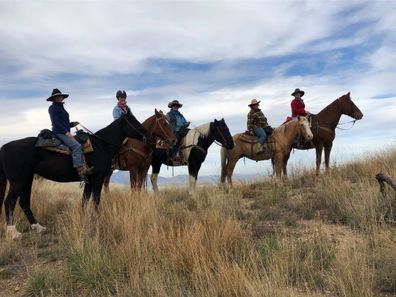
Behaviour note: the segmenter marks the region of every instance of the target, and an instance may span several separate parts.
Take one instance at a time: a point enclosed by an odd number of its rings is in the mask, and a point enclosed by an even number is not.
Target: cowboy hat
[[[256,99],[252,99],[250,104],[248,106],[258,105],[261,101],[259,101]]]
[[[182,107],[183,105],[184,104],[180,104],[178,100],[174,100],[168,103],[168,105],[169,108],[172,108],[172,106],[175,106]]]
[[[48,101],[53,101],[54,98],[58,96],[63,96],[61,97],[66,98],[70,95],[68,94],[62,94],[62,93],[59,89],[55,88],[55,90],[54,88],[50,97],[45,100]]]
[[[300,93],[301,94],[301,98],[305,93],[304,91],[299,89],[300,88],[296,88],[295,91],[290,95],[295,96],[295,94]]]

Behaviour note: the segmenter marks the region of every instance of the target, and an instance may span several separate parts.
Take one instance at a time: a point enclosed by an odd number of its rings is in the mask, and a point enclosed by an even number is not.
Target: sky
[[[152,115],[155,108],[167,111],[167,103],[175,99],[183,103],[181,111],[193,127],[218,119],[224,118],[233,134],[245,131],[249,103],[252,98],[261,99],[261,108],[273,127],[280,125],[290,113],[291,94],[295,88],[304,89],[306,109],[315,114],[342,95],[351,92],[352,99],[365,116],[351,128],[350,118],[343,116],[340,121],[346,130],[337,130],[332,153],[332,164],[346,162],[396,145],[395,119],[396,109],[396,1],[270,1],[197,1],[76,1],[44,1],[0,0],[0,145],[19,138],[37,135],[41,129],[51,127],[46,100],[54,87],[69,95],[65,107],[73,121],[78,121],[94,132],[112,122],[112,110],[116,103],[115,93],[119,89],[126,90],[128,103],[134,115],[141,121]],[[247,159],[239,161],[234,173],[267,175],[270,169],[270,161],[255,162]],[[220,171],[219,146],[212,144],[200,175],[218,175]],[[290,158],[290,168],[313,167],[315,151],[295,151]],[[173,172],[164,165],[159,175],[168,176],[188,173],[186,167],[175,168]]]

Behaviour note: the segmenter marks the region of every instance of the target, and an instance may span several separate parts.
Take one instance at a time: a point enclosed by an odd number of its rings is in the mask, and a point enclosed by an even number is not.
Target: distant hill
[[[188,175],[178,175],[171,177],[166,177],[158,176],[158,186],[181,185],[188,185]],[[252,182],[258,179],[263,180],[266,176],[262,175],[252,174],[233,174],[233,180],[235,181]],[[113,173],[111,179],[111,183],[129,184],[130,180],[129,179],[129,172],[117,171]],[[198,176],[198,184],[215,184],[219,182],[220,176],[216,175],[211,175],[207,176]]]

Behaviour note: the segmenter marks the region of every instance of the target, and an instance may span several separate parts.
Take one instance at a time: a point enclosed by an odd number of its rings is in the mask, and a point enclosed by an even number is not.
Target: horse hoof
[[[18,232],[15,225],[10,225],[8,226],[7,227],[6,234],[6,238],[12,240],[16,240],[21,238],[22,237],[22,233]]]
[[[46,231],[46,228],[41,225],[38,223],[34,224],[31,224],[31,228],[32,230],[36,230],[38,232],[36,233],[41,233]]]

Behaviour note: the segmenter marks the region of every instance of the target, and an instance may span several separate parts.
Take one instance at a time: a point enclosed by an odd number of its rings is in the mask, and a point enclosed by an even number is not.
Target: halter
[[[216,140],[214,141],[217,145],[221,146],[224,146],[227,142],[226,138],[225,137],[217,125],[216,124],[216,128],[221,137],[225,144],[224,145],[220,143],[219,144]]]

